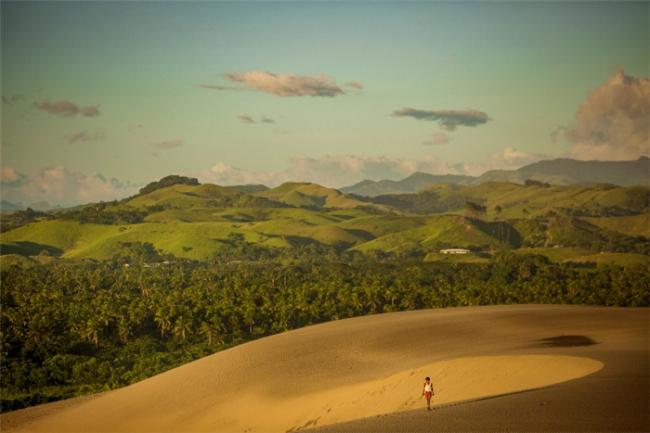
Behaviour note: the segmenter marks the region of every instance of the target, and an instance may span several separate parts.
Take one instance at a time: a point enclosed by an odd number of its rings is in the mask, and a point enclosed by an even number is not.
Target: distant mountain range
[[[363,196],[372,197],[389,194],[393,194],[414,193],[435,184],[450,184],[471,185],[477,178],[472,176],[456,175],[436,175],[420,172],[416,172],[399,181],[387,180],[374,181],[370,180],[365,180],[351,186],[342,188],[339,190],[345,193]]]
[[[630,186],[639,185],[646,186],[650,184],[650,159],[646,156],[633,161],[582,161],[570,159],[560,159],[540,161],[511,171],[499,170],[488,171],[476,179],[476,183],[483,183],[487,181],[503,181],[517,183],[523,183],[527,178],[557,185],[567,185],[585,183],[606,183],[624,186]]]
[[[478,177],[458,175],[435,175],[417,172],[399,181],[385,180],[375,181],[367,180],[339,189],[343,192],[360,196],[375,197],[380,195],[413,193],[426,189],[432,185],[443,184],[476,185],[488,182],[507,182],[523,184],[527,180],[534,180],[555,185],[568,185],[588,183],[605,183],[623,186],[650,185],[650,159],[646,156],[633,161],[582,161],[570,159],[560,159],[540,161],[520,168],[516,170],[491,170]]]

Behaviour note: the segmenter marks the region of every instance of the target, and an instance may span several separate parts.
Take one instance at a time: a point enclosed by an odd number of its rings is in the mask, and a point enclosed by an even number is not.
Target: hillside
[[[523,248],[575,248],[577,258],[605,252],[648,255],[648,222],[650,189],[642,187],[621,187],[600,184],[560,186],[490,182],[478,185],[435,184],[418,193],[382,195],[371,198],[357,197],[312,183],[286,183],[270,190],[259,186],[225,187],[209,184],[199,184],[181,177],[169,177],[146,186],[148,191],[117,202],[95,203],[50,213],[21,211],[3,215],[3,232],[0,247],[2,254],[41,255],[73,259],[110,259],[126,245],[149,244],[160,253],[186,259],[207,260],[228,251],[265,250],[314,246],[368,253],[413,254],[423,257],[445,248],[467,248],[476,252],[496,251]]]
[[[560,186],[523,185],[503,182],[488,182],[472,186],[450,185],[435,185],[424,191],[414,194],[385,195],[372,198],[372,202],[408,212],[419,214],[451,212],[462,212],[468,200],[486,207],[487,216],[491,218],[520,218],[530,216],[543,216],[550,211],[579,216],[615,216],[636,215],[647,213],[650,208],[650,190],[646,187],[619,187],[605,184]]]
[[[191,208],[215,208],[230,207],[253,208],[276,207],[287,207],[281,203],[253,195],[236,189],[209,184],[200,184],[194,185],[176,184],[154,190],[148,194],[138,195],[122,202],[122,206],[140,209],[151,207],[178,208],[182,209]]]
[[[434,175],[420,172],[416,172],[399,181],[385,180],[375,181],[369,180],[365,180],[350,186],[341,188],[341,192],[363,196],[372,197],[389,194],[400,194],[417,192],[430,186],[436,184],[452,184],[467,185],[472,183],[475,179],[474,177],[461,175]]]
[[[501,222],[490,223],[461,216],[444,215],[428,217],[419,226],[383,235],[356,247],[359,251],[367,251],[378,250],[386,252],[420,252],[424,253],[445,248],[466,248],[477,251],[514,248],[520,246],[521,240],[520,236],[509,224]]]
[[[524,183],[526,179],[532,179],[553,184],[567,185],[585,183],[607,183],[624,186],[630,186],[641,185],[646,186],[650,185],[650,158],[642,157],[634,161],[584,161],[569,159],[559,159],[540,161],[511,171],[503,170],[497,170],[489,171],[478,177],[473,183],[477,184],[492,181]]]
[[[311,183],[287,182],[275,188],[264,191],[257,194],[259,197],[263,197],[295,207],[315,209],[337,208],[342,209],[349,209],[361,206],[367,206],[367,203],[352,197],[338,190]]]

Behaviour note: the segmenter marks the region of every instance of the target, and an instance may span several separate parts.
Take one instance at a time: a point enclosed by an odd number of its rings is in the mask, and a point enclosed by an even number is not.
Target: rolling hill
[[[366,206],[367,203],[352,197],[338,190],[311,183],[287,182],[275,188],[258,193],[257,196],[263,197],[295,207],[315,209],[324,209],[328,208],[349,209],[361,206]]]
[[[431,216],[423,220],[421,225],[415,227],[386,234],[364,243],[356,247],[357,250],[366,251],[378,250],[388,252],[420,251],[425,252],[435,251],[446,248],[465,248],[477,251],[496,249],[507,249],[517,247],[522,243],[519,235],[510,224],[499,222],[490,223],[467,217],[454,215],[441,215],[439,216]]]
[[[484,205],[489,218],[520,218],[528,216],[542,216],[550,211],[582,216],[613,216],[636,215],[647,213],[650,205],[650,190],[646,187],[620,187],[604,184],[559,186],[529,185],[501,182],[488,182],[472,186],[450,185],[435,185],[419,193],[410,194],[383,195],[368,199],[375,203],[412,213],[419,214],[450,212],[462,212],[468,201]]]
[[[207,260],[216,253],[233,247],[233,239],[261,248],[290,248],[312,244],[343,250],[367,252],[432,254],[443,248],[457,247],[479,252],[529,248],[567,248],[579,258],[603,252],[615,253],[648,254],[648,222],[650,189],[642,187],[620,187],[602,184],[570,186],[492,182],[475,185],[436,184],[418,193],[382,195],[370,198],[358,197],[312,183],[286,183],[270,190],[259,186],[227,187],[196,182],[192,179],[172,176],[150,184],[135,196],[116,202],[90,204],[48,214],[19,212],[3,216],[3,225],[10,229],[1,234],[1,254],[42,255],[73,259],[111,259],[124,244],[148,243],[161,252],[181,258]]]

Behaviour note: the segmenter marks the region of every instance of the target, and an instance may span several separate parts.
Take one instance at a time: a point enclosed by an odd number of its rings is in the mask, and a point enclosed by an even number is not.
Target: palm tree
[[[179,337],[183,340],[185,340],[188,334],[192,333],[192,325],[191,320],[181,315],[181,316],[177,317],[173,327],[172,332],[174,336]]]
[[[101,329],[100,323],[92,318],[87,321],[86,326],[85,333],[85,337],[88,341],[92,341],[97,347],[99,344],[99,333]]]
[[[158,326],[160,330],[161,337],[164,337],[167,332],[171,327],[171,320],[167,312],[162,309],[164,308],[158,308],[155,313],[154,321]]]
[[[205,335],[207,337],[208,345],[211,346],[212,344],[212,340],[215,333],[214,329],[210,324],[206,322],[202,322],[199,328],[199,332],[201,335]]]

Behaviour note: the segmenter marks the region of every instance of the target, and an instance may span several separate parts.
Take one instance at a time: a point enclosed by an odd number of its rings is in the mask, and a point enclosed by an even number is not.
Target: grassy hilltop
[[[123,244],[148,243],[165,254],[179,258],[206,260],[233,246],[233,241],[268,249],[289,248],[311,244],[365,252],[404,254],[433,258],[440,249],[453,247],[466,248],[478,253],[525,249],[556,259],[581,261],[593,256],[595,262],[602,262],[605,257],[615,262],[640,261],[648,252],[648,207],[650,189],[638,186],[622,187],[605,184],[554,186],[533,180],[523,185],[504,182],[488,182],[480,185],[436,184],[418,193],[383,195],[370,198],[352,195],[311,183],[286,183],[272,189],[257,186],[225,187],[209,184],[200,184],[194,179],[170,176],[146,186],[138,195],[117,202],[92,204],[50,213],[22,211],[3,215],[2,253],[32,256],[41,254],[70,259],[111,259]]]

